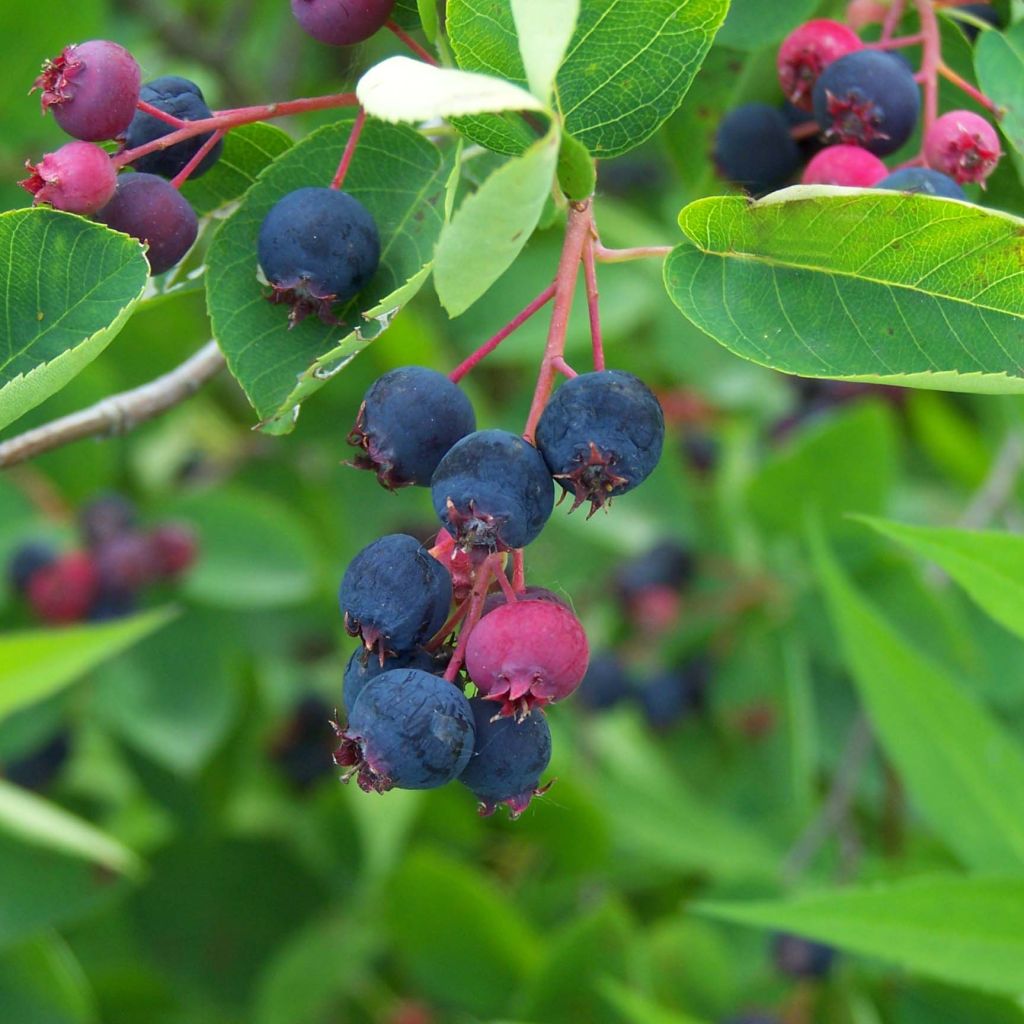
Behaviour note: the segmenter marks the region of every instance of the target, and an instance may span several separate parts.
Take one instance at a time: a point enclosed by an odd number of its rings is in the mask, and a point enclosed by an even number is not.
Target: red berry
[[[947,113],[938,118],[927,131],[924,138],[924,153],[928,166],[952,178],[958,183],[983,182],[995,167],[1001,155],[1001,145],[996,131],[986,119],[970,111],[956,110]]]
[[[819,184],[866,188],[874,186],[888,174],[888,168],[877,156],[858,146],[843,144],[838,144],[822,150],[807,164],[801,179],[803,184]]]
[[[79,214],[91,214],[96,212],[112,199],[116,185],[116,171],[107,153],[93,142],[73,141],[44,156],[36,165],[26,161],[26,169],[32,173],[19,183],[34,196],[34,205],[45,203],[57,209]]]
[[[40,569],[31,577],[28,587],[28,600],[36,615],[46,623],[67,623],[79,621],[85,618],[98,593],[99,579],[95,564],[85,552],[73,552],[59,558],[51,564]]]
[[[149,535],[149,541],[154,551],[159,573],[163,578],[177,578],[194,563],[198,553],[198,542],[194,531],[189,527],[182,524],[168,523],[155,528]]]
[[[589,656],[587,639],[581,623],[570,610],[557,603],[539,600],[524,600],[500,606],[481,619],[471,633],[466,650],[466,668],[484,698],[502,703],[500,714],[525,716],[534,708],[565,698],[578,687],[586,672]]]
[[[776,66],[784,95],[797,107],[808,111],[812,110],[812,94],[815,83],[826,66],[838,58],[862,48],[863,44],[854,31],[846,25],[829,19],[817,19],[804,23],[788,35],[779,48]]]

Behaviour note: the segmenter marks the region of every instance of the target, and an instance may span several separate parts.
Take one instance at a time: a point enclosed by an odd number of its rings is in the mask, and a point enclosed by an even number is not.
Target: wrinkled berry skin
[[[49,624],[64,624],[84,620],[99,592],[99,578],[93,561],[86,553],[73,552],[60,557],[51,564],[40,569],[29,579],[27,595],[30,605],[39,619]]]
[[[454,444],[476,429],[475,414],[471,403],[463,391],[443,374],[422,366],[404,366],[388,372],[376,380],[365,395],[354,426],[348,437],[349,443],[362,450],[353,462],[357,467],[374,470],[381,484],[390,489],[411,485],[428,486],[439,462]]]
[[[773,938],[772,949],[773,959],[777,969],[783,975],[796,979],[823,979],[829,972],[835,958],[835,950],[829,946],[791,934],[780,933]]]
[[[167,114],[185,121],[203,120],[212,116],[212,112],[206,103],[199,87],[192,81],[176,76],[163,76],[142,85],[139,98]],[[177,143],[167,148],[149,153],[135,160],[132,165],[137,171],[172,178],[182,170],[213,133],[206,133]],[[142,110],[136,112],[125,134],[125,148],[133,149],[161,138],[176,130],[174,126]],[[214,166],[222,154],[223,142],[221,138],[191,173],[190,178],[198,178]]]
[[[72,137],[87,141],[99,141],[117,138],[127,129],[135,114],[140,92],[140,69],[134,57],[120,45],[106,40],[92,40],[66,47],[57,57],[47,61],[33,86],[42,90],[42,109],[51,111],[60,127]]]
[[[257,247],[258,261],[273,290],[270,301],[291,304],[293,324],[313,312],[332,323],[331,307],[336,303],[347,303],[369,284],[377,270],[380,258],[380,239],[375,220],[362,204],[350,195],[335,189],[320,187],[304,187],[287,194],[271,208],[260,227]]]
[[[577,692],[576,699],[585,707],[594,711],[604,711],[616,706],[629,696],[633,689],[628,670],[621,660],[612,652],[604,652],[591,660],[586,673]]]
[[[134,502],[120,494],[111,492],[98,495],[80,508],[78,515],[78,530],[83,543],[88,547],[94,547],[132,530],[138,525],[138,511]]]
[[[586,500],[591,504],[591,514],[617,496],[632,490],[652,472],[660,457],[664,439],[664,416],[657,398],[639,378],[622,370],[607,370],[582,374],[566,382],[556,391],[541,417],[536,431],[537,445],[552,474],[566,492],[573,493],[572,511]]]
[[[444,625],[452,599],[452,587],[450,574],[412,537],[401,533],[380,537],[357,554],[346,570],[340,587],[339,600],[348,633],[360,637],[365,648],[383,661],[386,657],[409,653],[428,641]]]
[[[826,68],[815,85],[813,95],[815,117],[829,141],[862,146],[879,157],[897,151],[909,138],[917,122],[921,106],[920,91],[910,67],[886,53],[873,50],[860,50],[840,58]]]
[[[352,710],[361,692],[370,681],[383,673],[398,669],[416,669],[434,674],[444,669],[444,662],[425,650],[419,649],[407,653],[386,658],[382,666],[379,659],[367,656],[365,650],[355,650],[351,656],[344,671],[342,700],[347,716],[351,714]]]
[[[817,80],[828,65],[840,57],[863,48],[863,44],[854,31],[846,25],[830,19],[813,19],[794,29],[781,44],[777,56],[777,68],[780,84],[787,99],[800,109],[810,111],[812,107],[812,91]]]
[[[771,192],[782,186],[798,169],[800,162],[800,151],[790,132],[790,126],[785,116],[775,108],[763,103],[747,103],[733,109],[722,119],[716,132],[713,159],[719,171],[726,179],[756,196]]]
[[[113,199],[97,213],[95,218],[114,230],[130,235],[147,245],[146,257],[150,265],[151,274],[159,274],[169,269],[180,261],[194,244],[198,231],[198,218],[188,201],[164,178],[152,174],[132,173],[120,175]]]
[[[876,156],[860,146],[838,144],[822,150],[806,166],[801,178],[802,184],[819,184],[866,188],[873,187],[890,173],[885,164]]]
[[[456,686],[437,676],[415,669],[397,669],[379,675],[366,685],[353,706],[347,729],[340,733],[342,741],[334,756],[336,764],[349,769],[348,776],[355,775],[363,791],[384,792],[393,788],[410,789],[432,789],[452,781],[462,773],[473,752],[475,737],[473,713],[468,701]]]
[[[521,717],[534,709],[565,698],[579,686],[586,672],[589,659],[588,641],[582,626],[572,611],[557,603],[539,600],[521,600],[499,606],[481,619],[472,630],[466,648],[466,669],[483,698],[501,704],[500,714]]]
[[[63,729],[36,748],[0,766],[0,776],[11,783],[33,791],[44,791],[51,785],[60,773],[72,752],[72,736],[68,730]]]
[[[89,142],[75,141],[66,144],[53,153],[46,154],[37,164],[25,163],[31,175],[19,183],[33,195],[33,205],[46,204],[63,211],[85,215],[94,213],[103,207],[113,196],[117,179],[116,172],[106,151]]]
[[[554,502],[554,488],[548,468],[538,450],[517,435],[494,429],[474,432],[456,443],[440,462],[431,482],[433,506],[441,521],[462,548],[478,547],[493,550],[506,550],[524,547],[537,537],[550,516]]]
[[[8,564],[8,578],[11,586],[15,593],[22,595],[26,594],[30,581],[37,571],[53,564],[58,556],[57,552],[51,545],[41,542],[30,541],[22,545],[14,551]]]
[[[337,46],[353,45],[364,41],[376,33],[389,19],[395,4],[395,0],[291,0],[291,10],[301,27],[312,37],[325,44]]]
[[[472,755],[458,779],[480,800],[479,812],[483,816],[489,816],[502,804],[507,805],[514,820],[526,809],[533,797],[544,791],[540,785],[540,777],[550,762],[552,745],[550,731],[543,711],[537,708],[520,720],[496,716],[493,703],[474,697],[469,702],[474,718],[476,739]]]
[[[913,167],[899,170],[888,175],[876,184],[877,188],[932,196],[951,199],[966,200],[966,194],[960,185],[947,176],[930,168]]]
[[[1001,145],[996,131],[986,119],[970,111],[956,110],[942,115],[933,123],[924,136],[924,154],[928,166],[948,176],[959,184],[970,182],[984,182],[995,168],[1001,155]]]

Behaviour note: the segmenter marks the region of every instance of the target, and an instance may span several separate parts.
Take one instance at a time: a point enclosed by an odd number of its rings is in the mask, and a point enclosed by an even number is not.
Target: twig
[[[990,524],[1012,499],[1021,473],[1024,468],[1024,435],[1014,430],[1005,439],[986,478],[971,500],[959,521],[958,526],[964,529],[981,529]]]
[[[594,367],[595,371],[603,371],[605,367],[605,361],[599,304],[599,294],[596,273],[594,246],[594,238],[589,238],[584,248],[583,255],[584,272],[586,285]]]
[[[210,341],[191,357],[170,372],[134,389],[108,397],[87,408],[26,432],[0,444],[0,468],[6,468],[54,449],[88,437],[117,435],[126,433],[142,422],[151,419],[187,399],[224,367],[225,361],[215,341]]]

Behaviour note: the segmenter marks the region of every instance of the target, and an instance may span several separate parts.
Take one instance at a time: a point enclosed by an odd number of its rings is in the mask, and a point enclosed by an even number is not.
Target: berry
[[[680,442],[679,450],[684,460],[693,472],[700,477],[706,477],[713,473],[719,461],[720,447],[717,438],[713,435],[698,429],[689,429],[684,434]]]
[[[365,395],[354,426],[348,437],[349,444],[363,449],[353,462],[358,468],[375,470],[380,484],[390,489],[410,485],[428,486],[440,460],[457,441],[475,430],[476,424],[472,405],[463,391],[443,374],[420,366],[406,366],[391,371],[376,380]]]
[[[90,608],[86,617],[89,622],[99,622],[115,620],[133,614],[138,608],[138,599],[136,594],[131,592],[101,592]]]
[[[433,674],[444,669],[444,661],[421,648],[407,653],[385,658],[383,665],[379,659],[367,657],[366,650],[358,649],[351,655],[344,672],[342,701],[347,715],[351,715],[355,703],[363,689],[369,681],[384,673],[396,669],[417,669]]]
[[[120,45],[106,40],[94,40],[66,47],[58,56],[44,63],[42,72],[32,87],[42,89],[42,109],[52,111],[56,121],[67,134],[84,141],[100,141],[118,137],[127,129],[135,114],[140,92],[140,69],[134,57]]]
[[[696,659],[679,667],[659,673],[649,680],[638,692],[638,697],[648,722],[654,729],[667,729],[677,724],[689,714],[700,711],[705,707],[707,686],[709,681],[709,664],[703,659]]]
[[[462,548],[479,547],[495,551],[526,547],[541,531],[553,509],[554,489],[550,474],[541,453],[522,438],[504,430],[475,431],[456,443],[440,462],[431,482],[432,498],[435,510],[446,528]]]
[[[198,542],[194,531],[189,527],[182,524],[167,523],[153,529],[148,537],[154,552],[159,575],[165,578],[172,579],[179,577],[195,562],[198,554]]]
[[[565,698],[579,686],[586,672],[589,656],[587,638],[582,626],[572,611],[559,604],[540,600],[522,600],[500,606],[482,618],[472,630],[466,649],[466,669],[483,698],[501,703],[501,714],[522,717],[533,709]]]
[[[748,103],[732,109],[722,120],[716,133],[713,158],[721,174],[730,181],[756,196],[770,192],[782,186],[798,169],[800,162],[799,149],[790,132],[790,127],[784,115],[775,108],[763,103]]]
[[[113,199],[96,215],[97,219],[111,228],[134,237],[147,246],[146,254],[152,274],[160,274],[177,264],[189,250],[195,241],[198,231],[198,219],[191,205],[169,182],[158,176],[146,173],[132,173],[120,175]]]
[[[91,500],[80,509],[78,515],[78,529],[83,542],[88,547],[94,547],[132,530],[137,526],[138,512],[134,503],[120,494],[114,493],[105,493]]]
[[[933,169],[921,167],[910,167],[893,172],[877,183],[876,188],[920,194],[951,199],[966,200],[966,195],[960,185],[947,176]]]
[[[777,58],[777,71],[783,92],[789,101],[799,108],[808,111],[812,110],[812,91],[817,80],[827,66],[840,57],[862,49],[864,45],[854,31],[846,25],[829,19],[814,19],[793,30],[780,45]]]
[[[27,542],[14,551],[8,564],[8,579],[13,590],[23,596],[27,591],[30,581],[37,571],[50,565],[57,559],[57,552],[48,544],[40,542]]]
[[[94,561],[102,594],[130,596],[156,581],[160,574],[160,564],[157,553],[148,536],[140,532],[132,531],[118,534],[102,541],[93,550]]]
[[[66,730],[61,730],[43,744],[5,764],[0,769],[0,775],[10,783],[35,791],[45,790],[56,778],[66,763],[72,751],[72,735]]]
[[[551,734],[543,711],[535,709],[520,720],[495,715],[493,704],[479,698],[469,700],[475,722],[475,743],[471,758],[458,778],[480,800],[479,811],[482,816],[489,816],[502,804],[508,805],[511,819],[517,818],[528,806],[533,797],[545,791],[547,787],[540,787],[540,777],[549,764],[551,756]]]
[[[213,115],[200,89],[193,81],[176,76],[164,76],[142,85],[139,99],[182,121],[205,120]],[[213,133],[206,133],[182,141],[140,157],[131,164],[139,172],[173,178],[186,166]],[[176,130],[175,126],[139,109],[135,114],[125,136],[126,149],[133,149],[162,138]],[[220,158],[223,148],[223,140],[219,140],[191,173],[191,178],[197,178],[208,171]]]
[[[360,637],[367,650],[376,652],[381,664],[389,656],[409,653],[428,641],[444,625],[452,599],[451,578],[442,565],[430,555],[415,538],[402,534],[392,534],[379,538],[358,553],[347,568],[340,587],[339,600],[348,634]]]
[[[772,954],[777,969],[782,974],[795,979],[808,978],[823,978],[828,974],[835,957],[835,951],[832,947],[790,934],[781,933],[775,936],[772,945]]]
[[[994,28],[1002,28],[1002,19],[1000,13],[991,3],[971,3],[967,4],[958,4],[955,9],[960,12],[970,15]],[[973,43],[982,30],[977,26],[966,21],[958,21],[958,25],[968,40]]]
[[[924,153],[927,164],[960,184],[968,182],[984,182],[994,169],[1001,155],[1001,145],[996,131],[986,119],[967,110],[955,110],[942,115],[931,126],[924,136]]]
[[[632,691],[632,685],[627,668],[614,653],[606,652],[594,657],[590,662],[577,694],[577,699],[584,707],[596,711],[606,710],[621,702]]]
[[[395,5],[395,0],[291,0],[291,10],[301,27],[312,37],[325,44],[337,46],[352,45],[365,41],[378,31],[388,20]]]
[[[111,160],[103,149],[89,142],[75,141],[66,144],[53,153],[46,154],[36,165],[26,161],[26,169],[30,171],[30,177],[19,183],[34,196],[33,205],[45,203],[57,209],[78,214],[92,214],[99,210],[112,198],[116,186],[117,176]]]
[[[36,571],[29,580],[27,594],[30,604],[38,618],[47,623],[57,624],[81,621],[86,617],[99,592],[99,580],[96,568],[90,555],[80,552],[74,552],[59,557],[52,563]]]
[[[304,187],[287,194],[272,207],[261,225],[258,238],[258,261],[273,290],[270,301],[292,305],[290,319],[293,324],[314,312],[326,323],[335,323],[330,308],[336,303],[347,303],[366,287],[376,272],[380,258],[380,239],[374,219],[360,202],[346,193],[331,188]]]
[[[434,675],[415,669],[398,669],[383,673],[370,681],[361,692],[352,709],[347,729],[338,731],[341,742],[334,755],[335,764],[348,769],[345,780],[355,775],[361,790],[382,793],[393,788],[412,789],[436,788],[453,780],[464,770],[473,751],[475,736],[473,713],[468,701],[456,686]]]
[[[621,370],[604,370],[578,375],[565,383],[556,391],[541,417],[536,432],[537,444],[552,474],[566,492],[571,492],[575,498],[570,512],[587,500],[591,503],[590,515],[614,497],[632,490],[654,470],[661,453],[664,437],[664,416],[657,398],[638,377]]]
[[[517,595],[519,600],[534,600],[550,602],[571,610],[570,604],[561,596],[546,588],[532,585],[528,585]],[[496,608],[508,603],[508,599],[503,590],[499,590],[487,596],[481,613],[485,615]]]
[[[801,163],[806,163],[826,146],[812,112],[804,111],[786,100],[779,109],[791,130],[796,143]],[[813,126],[813,130],[809,134],[805,133],[805,126]],[[797,133],[793,133],[792,129],[798,129]]]
[[[665,587],[678,592],[685,588],[694,578],[696,567],[694,556],[691,550],[676,540],[663,539],[644,552],[622,563],[615,573],[614,586],[618,599],[628,606],[650,588]]]
[[[826,148],[816,155],[805,168],[801,180],[805,184],[818,184],[865,188],[873,187],[889,173],[888,168],[878,157],[859,146],[840,144]]]
[[[269,753],[291,785],[300,792],[308,791],[321,777],[332,773],[332,754],[336,746],[336,736],[331,724],[332,708],[316,694],[306,694],[296,703],[289,716],[272,739]]]
[[[815,85],[813,95],[815,117],[830,141],[862,146],[877,155],[886,155],[900,148],[913,132],[920,110],[920,92],[911,68],[890,54],[873,50],[861,50],[841,57],[826,68]]]

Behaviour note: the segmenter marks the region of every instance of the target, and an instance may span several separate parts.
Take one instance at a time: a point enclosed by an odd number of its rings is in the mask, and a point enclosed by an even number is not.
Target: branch
[[[1012,499],[1024,465],[1024,435],[1013,430],[1005,439],[994,460],[989,473],[961,517],[958,526],[964,529],[983,529],[992,522]]]
[[[0,444],[0,468],[6,468],[75,441],[94,436],[112,436],[126,433],[139,424],[153,418],[187,399],[225,366],[225,361],[215,341],[210,341],[186,361],[168,373],[134,389],[108,397],[87,408],[26,432]]]

